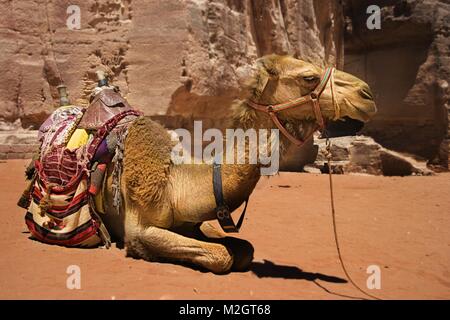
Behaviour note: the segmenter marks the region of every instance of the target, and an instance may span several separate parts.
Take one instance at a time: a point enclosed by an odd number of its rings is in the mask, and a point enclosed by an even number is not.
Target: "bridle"
[[[286,136],[291,142],[300,147],[314,134],[314,132],[325,127],[325,120],[322,114],[319,101],[321,95],[325,89],[330,79],[332,79],[335,68],[329,66],[322,75],[319,83],[313,91],[307,95],[298,98],[294,100],[283,103],[272,105],[265,105],[259,104],[251,100],[247,100],[247,104],[254,109],[268,114],[274,123],[284,136]],[[283,125],[277,115],[277,113],[288,109],[310,105],[312,106],[316,121],[316,128],[302,140],[292,135]]]
[[[335,95],[333,85],[333,75],[335,68],[329,66],[325,71],[321,78],[319,83],[311,93],[291,101],[274,105],[264,105],[256,103],[250,100],[246,101],[248,105],[256,110],[269,114],[272,120],[281,132],[292,142],[297,146],[301,146],[313,135],[316,130],[325,128],[325,121],[319,103],[319,99],[331,78],[331,87],[333,103],[337,118],[340,112],[340,108],[335,100]],[[292,108],[304,106],[311,104],[315,115],[317,125],[315,129],[303,140],[294,137],[282,124],[276,113]],[[224,199],[222,181],[221,165],[217,163],[213,163],[213,189],[216,205],[215,212],[220,225],[225,232],[229,233],[234,232],[238,232],[243,222],[247,207],[248,201],[248,197],[245,201],[245,207],[237,224],[235,224],[230,214],[231,213]]]

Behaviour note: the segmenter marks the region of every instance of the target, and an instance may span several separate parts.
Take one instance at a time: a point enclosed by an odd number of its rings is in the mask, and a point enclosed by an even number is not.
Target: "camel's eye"
[[[303,79],[304,80],[307,82],[314,82],[318,80],[319,79],[315,76],[304,76]]]

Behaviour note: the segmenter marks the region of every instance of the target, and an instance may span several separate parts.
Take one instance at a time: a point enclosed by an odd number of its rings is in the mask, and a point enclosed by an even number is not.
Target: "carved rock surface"
[[[444,167],[448,167],[450,135],[449,116],[450,106],[449,102],[450,94],[448,82],[450,78],[450,40],[449,36],[450,16],[450,3],[446,0],[385,0],[381,1],[361,0],[346,0],[345,69],[367,81],[374,93],[379,111],[374,120],[365,127],[363,133],[373,137],[385,147],[418,155]],[[369,5],[378,4],[381,10],[381,29],[369,30],[366,25],[369,16],[366,11]]]
[[[226,105],[237,96],[240,86],[239,80],[258,57],[270,53],[293,54],[319,64],[328,63],[343,66],[342,30],[343,22],[342,8],[334,1],[292,0],[251,1],[225,0],[89,0],[76,3],[80,8],[80,30],[70,30],[66,23],[73,13],[66,13],[71,1],[30,0],[26,1],[0,1],[0,8],[3,18],[0,22],[0,66],[2,73],[0,80],[0,120],[7,122],[21,121],[22,127],[36,129],[58,104],[56,87],[62,78],[68,87],[71,101],[85,106],[87,97],[95,83],[95,70],[102,69],[108,71],[131,104],[150,115],[171,115],[198,116],[217,119],[227,114]]]
[[[0,22],[0,66],[2,73],[0,80],[0,121],[7,123],[19,123],[21,127],[36,129],[58,104],[57,87],[61,77],[67,86],[72,102],[87,106],[87,98],[95,84],[97,69],[107,70],[132,106],[141,110],[147,115],[156,116],[163,124],[192,123],[192,119],[203,119],[205,127],[222,127],[224,118],[229,115],[228,105],[240,94],[241,82],[257,58],[269,53],[290,54],[323,66],[330,64],[343,68],[343,8],[338,1],[296,0],[115,0],[88,0],[75,3],[80,7],[80,30],[70,30],[65,23],[72,14],[67,11],[71,1],[30,0],[26,1],[0,1],[0,11],[3,17]]]
[[[72,1],[28,0],[24,1],[0,1],[0,10],[3,14],[0,23],[0,130],[27,128],[36,129],[58,104],[56,87],[62,78],[67,86],[71,101],[84,106],[95,83],[97,68],[108,71],[130,104],[171,127],[180,124],[190,126],[195,119],[204,120],[204,127],[223,128],[223,119],[228,116],[230,102],[241,95],[242,80],[258,57],[270,53],[291,54],[320,65],[334,65],[344,69],[344,42],[345,46],[345,69],[366,80],[372,86],[380,113],[363,131],[387,148],[415,154],[445,166],[448,162],[450,134],[448,117],[449,103],[450,56],[449,33],[450,5],[448,0],[390,0],[376,1],[381,8],[381,30],[368,30],[365,24],[367,19],[366,8],[374,2],[367,0],[245,0],[88,0],[79,2],[81,30],[70,30],[66,24],[70,14],[66,12]],[[310,153],[314,151],[306,148],[301,152]]]

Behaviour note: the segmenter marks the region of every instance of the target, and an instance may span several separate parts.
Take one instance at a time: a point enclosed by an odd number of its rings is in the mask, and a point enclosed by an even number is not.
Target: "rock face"
[[[385,0],[381,1],[359,0],[347,0],[345,12],[347,24],[345,38],[345,70],[365,79],[374,91],[379,111],[374,120],[366,126],[363,132],[373,137],[384,146],[395,150],[407,152],[424,157],[433,163],[448,167],[450,129],[448,120],[450,92],[448,86],[450,75],[450,40],[449,36],[450,16],[450,2],[442,0]],[[368,6],[376,3],[381,7],[381,30],[371,30],[365,25],[369,16],[366,11]]]
[[[270,53],[290,53],[319,64],[328,63],[343,66],[342,28],[343,24],[342,7],[335,1],[322,2],[310,0],[185,0],[91,0],[79,2],[80,30],[70,30],[67,25],[74,17],[70,1],[31,0],[27,1],[0,1],[0,8],[4,18],[0,22],[0,66],[2,73],[0,80],[0,120],[6,122],[20,120],[24,128],[36,128],[58,103],[56,87],[62,78],[69,89],[72,101],[86,105],[86,98],[95,82],[95,70],[100,68],[108,71],[129,101],[148,115],[177,115],[216,118],[227,115],[227,104],[239,94],[240,78],[259,56]]]
[[[343,65],[343,42],[341,29],[343,25],[342,8],[333,1],[329,1],[325,4],[309,0],[294,1],[290,0],[282,1],[275,0],[225,1],[187,1],[187,36],[186,49],[181,58],[182,66],[182,80],[185,84],[177,90],[172,97],[168,114],[182,114],[187,116],[220,118],[227,116],[228,106],[232,100],[239,96],[240,80],[248,73],[256,58],[270,53],[291,54],[321,65],[325,63]]]
[[[204,120],[204,127],[221,127],[231,102],[240,95],[241,81],[258,57],[271,53],[291,54],[320,65],[331,64],[343,68],[343,9],[338,1],[293,0],[90,0],[79,2],[80,30],[72,30],[66,25],[75,19],[71,1],[31,0],[27,1],[0,1],[0,10],[5,18],[0,21],[0,67],[3,72],[0,78],[0,123],[8,124],[19,121],[22,127],[36,129],[58,104],[56,87],[62,78],[67,86],[72,102],[82,105],[87,105],[87,97],[95,84],[95,70],[100,69],[107,70],[132,105],[167,125],[170,129],[179,124],[191,126],[193,118]]]
[[[66,83],[73,102],[83,104],[87,95],[94,85],[95,70],[100,67],[108,69],[115,76],[117,84],[126,92],[130,91],[127,85],[127,75],[125,56],[128,50],[128,34],[132,12],[129,1],[87,1],[79,2],[81,25],[81,30],[70,30],[65,23],[72,15],[67,13],[71,1],[34,0],[36,1],[0,1],[0,7],[3,17],[0,22],[0,67],[4,73],[0,80],[0,120],[10,123],[20,119],[23,128],[36,128],[52,111],[58,102],[56,86],[60,83],[61,76]]]
[[[429,175],[433,172],[427,168],[426,162],[417,160],[410,156],[386,149],[369,137],[363,136],[344,136],[346,137],[331,138],[332,169],[334,173],[348,174],[349,173],[358,173],[375,175],[396,176],[421,175]],[[315,164],[309,167],[318,169],[322,172],[328,172],[326,143],[324,139],[315,139],[318,146],[318,154]],[[312,169],[305,168],[307,171]]]
[[[366,80],[374,91],[379,109],[376,119],[365,127],[364,132],[386,147],[415,154],[443,165],[448,164],[449,134],[448,109],[450,65],[448,32],[450,4],[447,0],[388,0],[376,1],[381,8],[381,30],[368,30],[366,9],[374,1],[366,0],[149,0],[88,0],[79,2],[80,30],[67,27],[78,16],[69,0],[42,0],[14,1],[0,0],[0,10],[3,14],[0,25],[0,130],[37,128],[58,104],[56,87],[63,78],[73,103],[87,105],[87,97],[95,83],[97,69],[107,70],[132,105],[173,129],[192,126],[193,120],[204,120],[204,127],[223,128],[223,119],[228,116],[230,102],[241,95],[241,81],[257,58],[270,53],[291,54],[319,65],[333,65],[344,69],[344,42],[345,46],[345,69]],[[290,150],[291,157],[281,166],[289,170],[296,170],[296,164],[315,152],[312,144],[301,150]]]

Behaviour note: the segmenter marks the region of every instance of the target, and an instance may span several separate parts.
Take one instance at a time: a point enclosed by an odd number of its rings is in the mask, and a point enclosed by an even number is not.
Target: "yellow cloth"
[[[67,147],[69,150],[73,150],[80,147],[84,145],[88,142],[89,136],[89,135],[85,129],[76,129],[73,133],[68,143],[67,142]]]

